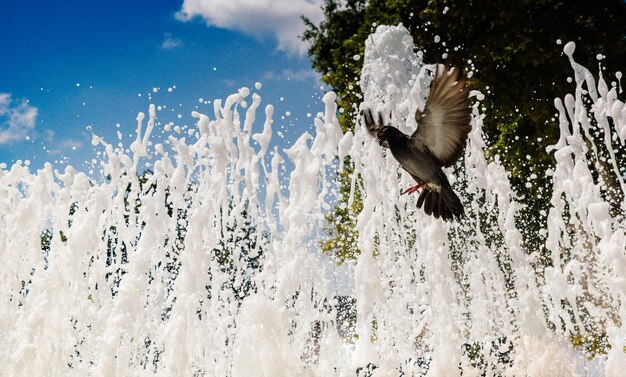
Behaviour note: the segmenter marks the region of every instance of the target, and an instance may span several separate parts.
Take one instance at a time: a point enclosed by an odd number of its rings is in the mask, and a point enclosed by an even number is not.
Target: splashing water
[[[576,75],[576,93],[556,100],[562,136],[553,149],[557,164],[552,172],[553,194],[544,229],[549,262],[540,269],[539,252],[524,250],[515,219],[525,208],[513,193],[503,166],[485,159],[479,105],[473,107],[472,131],[463,163],[456,167],[455,191],[462,192],[468,218],[453,225],[426,216],[415,208],[415,197],[399,195],[410,180],[394,159],[370,139],[363,127],[344,135],[338,125],[333,92],[325,95],[325,115],[315,120],[315,135],[305,133],[288,149],[272,148],[272,106],[266,106],[263,130],[253,131],[261,98],[245,89],[216,104],[214,118],[194,112],[199,136],[191,141],[170,136],[171,154],[160,144],[150,147],[149,140],[157,114],[151,106],[146,130],[142,132],[143,113],[138,118],[137,138],[129,155],[94,136],[107,154],[102,163],[104,182],[96,183],[70,167],[59,173],[49,165],[34,173],[19,162],[0,172],[0,367],[0,375],[363,376],[490,374],[523,375],[615,375],[626,368],[626,242],[624,218],[612,214],[606,186],[592,175],[587,158],[607,149],[612,162],[607,172],[619,182],[612,195],[626,193],[614,150],[626,140],[626,107],[617,97],[617,84],[609,88],[602,77],[597,84],[589,72],[573,60],[573,43],[564,46]],[[413,42],[404,27],[381,27],[367,40],[361,84],[367,105],[393,115],[393,121],[406,131],[415,127],[412,112],[424,106],[433,69],[413,53]],[[346,155],[351,157],[362,194],[363,209],[356,220],[360,255],[349,270],[351,282],[342,288],[330,277],[335,267],[324,262],[318,250],[327,211],[338,195],[333,176]],[[604,333],[609,345],[606,354],[589,361],[570,346],[569,335]],[[140,159],[156,151],[155,172],[138,177],[136,171]],[[602,149],[590,136],[596,126],[605,131]],[[279,174],[289,159],[293,166],[287,178]],[[350,298],[337,293],[351,288]]]

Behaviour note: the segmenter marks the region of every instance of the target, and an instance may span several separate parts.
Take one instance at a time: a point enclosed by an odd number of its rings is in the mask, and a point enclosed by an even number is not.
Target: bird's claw
[[[420,184],[413,186],[410,187],[403,192],[402,195],[409,194],[415,192],[416,192],[422,188],[427,184],[425,183],[420,183]]]

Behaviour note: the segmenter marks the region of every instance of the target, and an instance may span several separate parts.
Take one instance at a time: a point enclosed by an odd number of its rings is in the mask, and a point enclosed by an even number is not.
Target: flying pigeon
[[[437,64],[429,96],[423,112],[416,110],[415,117],[419,127],[409,136],[392,126],[384,124],[382,114],[378,113],[378,121],[375,120],[370,109],[364,109],[362,114],[369,133],[378,140],[380,145],[389,149],[402,168],[408,172],[418,184],[405,190],[403,194],[412,193],[424,188],[417,201],[417,208],[423,208],[426,214],[448,221],[464,217],[464,206],[453,190],[442,168],[452,166],[462,156],[470,130],[471,111],[465,77],[458,74],[458,70],[447,66],[440,72]]]

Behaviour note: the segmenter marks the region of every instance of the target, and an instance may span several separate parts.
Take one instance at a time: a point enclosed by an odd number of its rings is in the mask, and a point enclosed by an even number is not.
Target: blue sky
[[[274,128],[286,135],[281,142],[287,145],[305,130],[310,129],[313,119],[307,115],[323,111],[321,84],[305,53],[306,48],[296,36],[302,32],[301,13],[319,22],[321,0],[275,0],[83,1],[72,0],[51,2],[30,0],[4,1],[0,5],[0,159],[9,168],[16,160],[29,160],[32,169],[38,169],[47,161],[60,170],[68,163],[85,172],[95,155],[88,126],[109,142],[117,143],[117,131],[122,131],[125,147],[130,145],[136,125],[136,116],[139,111],[147,112],[150,103],[163,107],[157,114],[159,122],[193,126],[192,110],[213,114],[213,100],[226,97],[244,85],[254,90],[255,82],[261,82],[262,105],[275,105]]]

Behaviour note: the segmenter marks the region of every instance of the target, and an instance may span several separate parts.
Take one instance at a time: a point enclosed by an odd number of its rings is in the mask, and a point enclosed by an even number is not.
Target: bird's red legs
[[[402,193],[402,195],[407,194],[413,193],[426,186],[428,184],[425,182],[420,183],[420,184],[413,186],[410,187]]]

